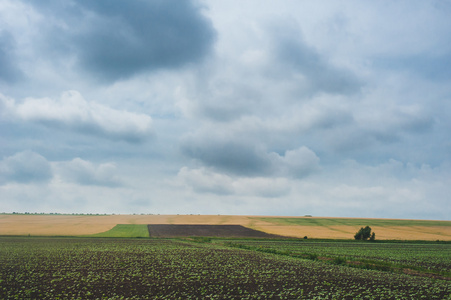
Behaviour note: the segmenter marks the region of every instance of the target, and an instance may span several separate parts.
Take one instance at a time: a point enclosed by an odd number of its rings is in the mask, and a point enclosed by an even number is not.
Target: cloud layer
[[[154,213],[265,214],[448,219],[451,214],[448,203],[451,184],[451,116],[451,62],[451,6],[447,1],[345,2],[304,2],[285,0],[275,3],[254,0],[118,1],[61,1],[1,0],[0,10],[0,206],[9,211],[42,210],[130,213],[150,212]]]

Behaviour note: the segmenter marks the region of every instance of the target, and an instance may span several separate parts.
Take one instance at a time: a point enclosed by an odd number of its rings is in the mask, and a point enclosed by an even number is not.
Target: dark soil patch
[[[229,237],[262,238],[283,238],[282,236],[274,235],[244,227],[240,225],[176,225],[159,224],[155,225],[148,225],[149,235],[151,237]]]

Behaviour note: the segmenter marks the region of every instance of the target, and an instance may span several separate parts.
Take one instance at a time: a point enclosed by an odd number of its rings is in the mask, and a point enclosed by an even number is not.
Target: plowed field
[[[261,238],[275,238],[280,236],[268,234],[264,232],[250,229],[240,225],[175,225],[159,224],[157,225],[148,225],[149,235],[151,237],[238,237]]]

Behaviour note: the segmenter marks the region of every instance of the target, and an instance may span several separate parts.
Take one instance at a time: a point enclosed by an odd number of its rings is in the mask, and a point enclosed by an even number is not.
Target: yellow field
[[[369,225],[376,234],[376,239],[425,240],[446,240],[451,241],[451,221],[430,221],[371,219],[325,218],[296,217],[233,216],[213,215],[94,215],[17,215],[2,214],[0,218],[0,235],[62,236],[73,236],[94,234],[109,230],[118,224],[182,224],[241,225],[268,233],[301,238],[305,236],[309,238],[320,238],[351,239],[360,227]],[[292,223],[284,223],[285,219]]]

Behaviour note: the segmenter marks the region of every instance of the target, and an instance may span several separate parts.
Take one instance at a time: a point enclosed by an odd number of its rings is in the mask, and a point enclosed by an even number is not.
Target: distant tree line
[[[6,215],[10,214],[17,215],[60,215],[66,215],[95,216],[96,216],[117,215],[114,213],[63,213],[53,212],[47,213],[49,212],[0,212],[0,214]],[[153,215],[155,214],[149,213],[140,213],[139,215]],[[137,215],[139,214],[137,213],[133,213],[133,215]],[[119,215],[121,214],[116,214]]]

